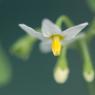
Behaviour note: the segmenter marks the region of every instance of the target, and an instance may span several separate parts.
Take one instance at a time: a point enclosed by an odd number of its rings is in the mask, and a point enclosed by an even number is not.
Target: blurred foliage
[[[90,9],[94,14],[95,12],[95,0],[87,0],[88,5]]]
[[[12,76],[12,70],[11,65],[9,59],[2,48],[0,44],[0,87],[7,85],[9,83],[10,83]]]
[[[36,40],[36,39],[31,37],[27,35],[24,36],[20,38],[14,43],[10,49],[11,53],[16,55],[18,57],[24,60],[28,59],[33,48],[33,44]]]

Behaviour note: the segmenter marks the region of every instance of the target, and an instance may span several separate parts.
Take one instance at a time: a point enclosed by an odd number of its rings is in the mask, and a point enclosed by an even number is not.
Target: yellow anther
[[[52,44],[51,45],[52,51],[54,55],[55,56],[56,56],[60,55],[61,49],[62,48],[60,36],[54,36],[52,39]]]

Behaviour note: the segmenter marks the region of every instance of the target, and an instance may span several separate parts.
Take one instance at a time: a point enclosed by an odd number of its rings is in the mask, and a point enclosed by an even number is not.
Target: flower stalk
[[[89,52],[88,51],[87,45],[85,40],[80,40],[80,42],[81,46],[80,44],[81,48],[83,57],[84,64],[83,65],[83,73],[84,79],[88,82],[93,82],[95,76],[94,71],[94,67],[93,69],[92,63]]]
[[[65,15],[63,15],[59,17],[56,21],[56,25],[59,25],[57,26],[62,27],[63,22],[67,27],[71,27],[75,25],[74,24],[72,20],[67,16]]]

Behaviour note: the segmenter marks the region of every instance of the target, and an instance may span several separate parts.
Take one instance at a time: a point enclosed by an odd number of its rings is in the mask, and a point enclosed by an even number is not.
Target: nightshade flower
[[[65,44],[70,41],[74,38],[75,38],[76,35],[84,28],[88,25],[88,23],[84,23],[70,28],[63,31],[56,25],[54,23],[47,19],[44,19],[42,22],[41,32],[38,32],[32,28],[24,24],[19,24],[20,27],[30,35],[33,37],[37,38],[37,39],[41,40],[41,45],[43,46],[41,46],[43,49],[52,50],[52,51],[54,55],[55,56],[56,56],[60,55],[62,47],[64,47]]]

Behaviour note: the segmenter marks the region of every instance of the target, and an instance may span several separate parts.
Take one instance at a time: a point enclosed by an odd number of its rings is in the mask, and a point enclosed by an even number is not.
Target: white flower
[[[56,69],[55,67],[54,74],[54,78],[56,82],[62,84],[66,82],[69,76],[69,69],[68,68],[62,69],[61,67],[57,67]]]
[[[45,18],[42,22],[41,32],[38,32],[32,28],[24,24],[19,24],[20,27],[30,35],[33,37],[37,38],[37,39],[41,40],[40,48],[41,46],[42,50],[47,51],[53,50],[52,51],[55,56],[61,55],[60,54],[60,53],[63,45],[64,48],[64,44],[65,44],[70,41],[74,38],[75,38],[76,35],[84,28],[88,25],[88,23],[84,23],[70,28],[63,31],[57,26],[52,22],[50,20],[46,19]]]
[[[95,74],[94,76],[94,71],[92,69],[90,72],[84,71],[83,75],[85,80],[88,82],[92,82],[94,80]]]

